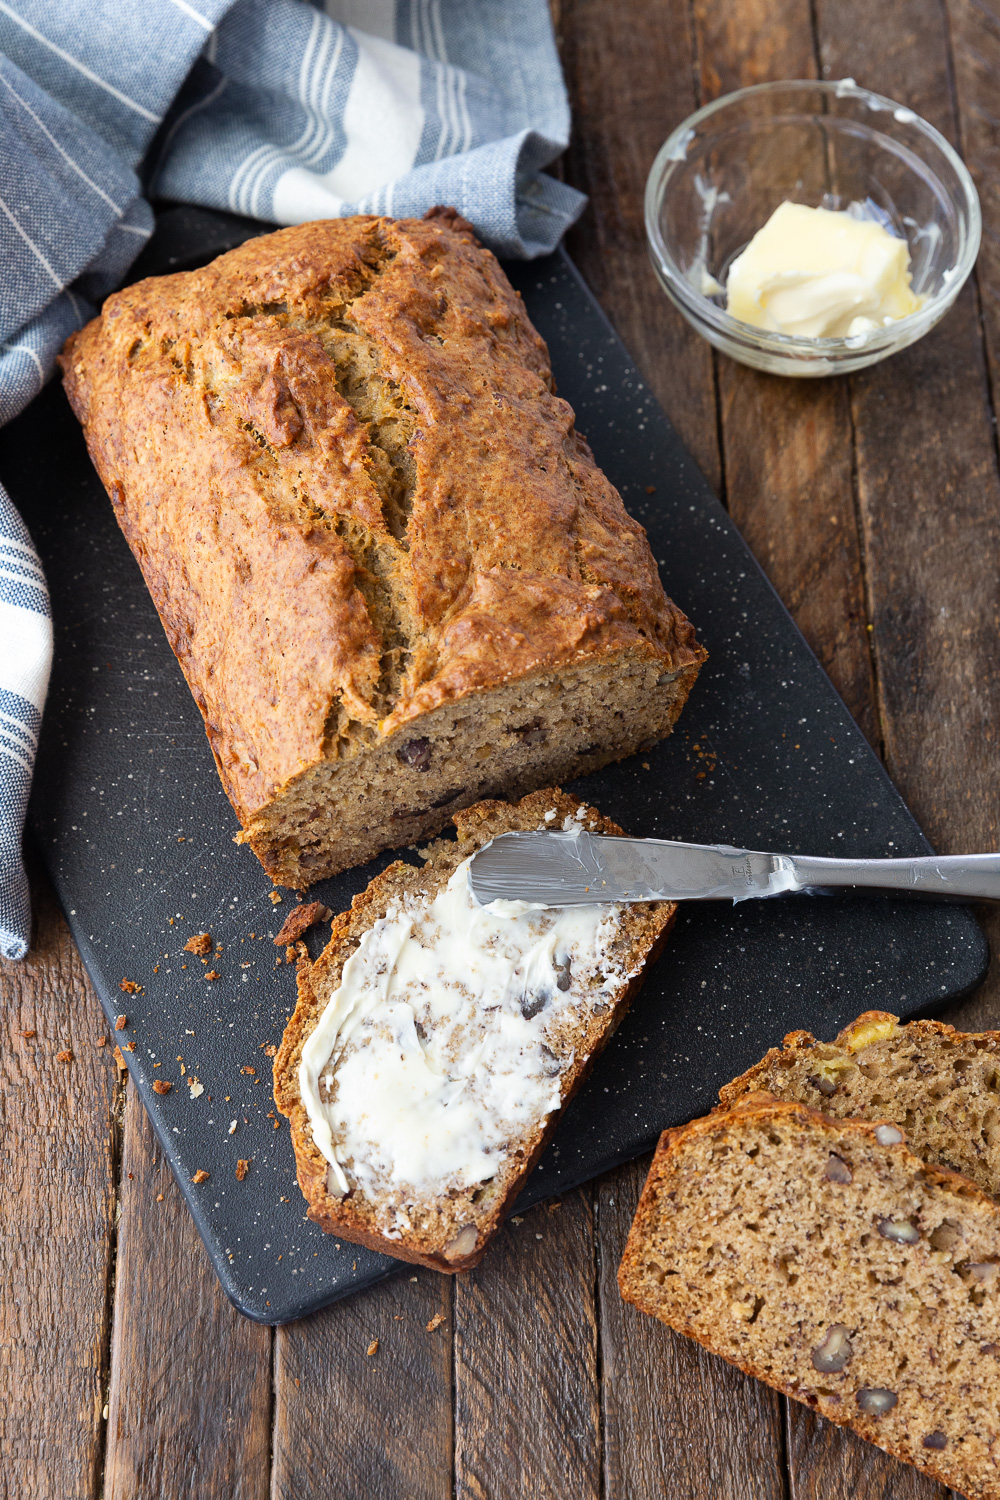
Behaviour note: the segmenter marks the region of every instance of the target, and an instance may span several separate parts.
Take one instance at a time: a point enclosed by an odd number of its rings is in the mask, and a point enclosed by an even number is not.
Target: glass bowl
[[[977,191],[963,162],[939,132],[913,112],[846,79],[838,82],[786,81],[758,85],[726,95],[687,118],[664,143],[650,171],[645,193],[645,222],[652,261],[663,289],[690,323],[717,348],[748,366],[790,376],[819,376],[861,369],[916,341],[932,328],[950,307],[972,269],[980,244],[981,218]],[[726,310],[724,287],[731,263],[784,200],[837,210],[858,202],[909,243],[913,290],[927,299],[918,310],[880,329],[850,337],[811,339],[759,329],[732,317]]]

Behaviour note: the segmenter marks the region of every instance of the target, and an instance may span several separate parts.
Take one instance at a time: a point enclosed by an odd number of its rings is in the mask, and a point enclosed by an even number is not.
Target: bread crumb
[[[164,1202],[164,1194],[160,1193],[161,1194],[157,1194],[156,1199],[157,1202]]]
[[[196,1077],[189,1080],[190,1097],[193,1099],[200,1097],[204,1092],[204,1087]]]
[[[139,991],[141,987],[136,981],[123,977],[120,983],[120,988],[123,992],[131,994]]]
[[[200,1184],[210,1179],[210,1174],[203,1169],[197,1169],[191,1178],[191,1182],[195,1184]]]
[[[203,976],[205,980],[210,982],[216,980],[221,977],[217,970],[211,969]]]
[[[442,1313],[438,1312],[430,1319],[426,1325],[426,1331],[431,1332],[435,1331],[444,1321],[444,1317]]]
[[[131,1042],[124,1044],[123,1050],[126,1052],[133,1052],[135,1049],[135,1042]]]
[[[523,1223],[523,1216],[512,1216],[510,1221],[513,1225],[517,1226]]]
[[[273,905],[281,904],[282,899],[281,895],[276,890],[272,890],[269,894],[269,898]]]
[[[287,964],[293,962],[296,956],[296,949],[292,946],[287,946],[285,950],[285,960]]]
[[[235,1173],[237,1181],[242,1182],[246,1176],[249,1169],[250,1159],[238,1159],[236,1166]]]
[[[127,1067],[121,1048],[115,1045],[114,1052],[114,1056],[117,1067],[123,1072],[127,1072]]]
[[[417,1276],[411,1276],[409,1279],[411,1283],[415,1283],[419,1281]],[[337,1246],[338,1250],[341,1247]]]
[[[153,1091],[159,1095],[164,1095],[172,1091],[173,1085],[170,1081],[160,1078],[153,1081]]]
[[[101,1036],[96,1039],[95,1044],[98,1048],[102,1048],[108,1045],[108,1040],[106,1036]]]
[[[642,769],[649,771],[650,769],[650,763],[644,760],[641,764]]]
[[[212,939],[210,933],[206,931],[191,936],[184,945],[183,951],[200,956],[209,953],[212,948]]]
[[[293,943],[297,939],[310,927],[320,921],[328,920],[332,914],[331,909],[318,901],[314,901],[296,906],[287,916],[278,934],[273,940],[275,947]]]
[[[648,485],[644,488],[647,495],[651,495],[656,493],[656,486],[652,485]]]
[[[276,1056],[277,1048],[275,1044],[269,1042],[260,1044],[260,1049],[264,1051],[266,1056],[271,1057]]]
[[[554,1212],[562,1207],[562,1200],[555,1200],[546,1204],[546,1208],[549,1213],[553,1213]]]
[[[241,1073],[252,1076],[256,1076],[256,1071],[254,1067],[249,1065],[241,1067]]]
[[[64,1049],[56,1054],[56,1060],[63,1062],[69,1062],[73,1061],[73,1055],[72,1051],[68,1049]]]
[[[21,1038],[28,1039],[34,1038],[37,1034],[36,1030],[32,1029],[27,1029],[20,1031]]]
[[[379,1339],[375,1338],[369,1345],[366,1352],[367,1356],[371,1357],[375,1355],[379,1346]]]
[[[115,1024],[115,1031],[122,1031],[127,1025],[128,1019],[126,1014],[119,1014],[116,1019]]]
[[[237,1120],[234,1119],[230,1124],[228,1129],[228,1133],[230,1136],[234,1134],[236,1130],[237,1126]]]

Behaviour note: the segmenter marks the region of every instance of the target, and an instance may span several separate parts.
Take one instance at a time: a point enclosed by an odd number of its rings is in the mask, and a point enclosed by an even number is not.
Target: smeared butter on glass
[[[784,201],[733,262],[727,280],[727,309],[734,318],[759,328],[804,338],[863,337],[915,311],[924,303],[911,288],[908,242],[890,233],[877,218],[852,205],[852,211],[833,211]]]

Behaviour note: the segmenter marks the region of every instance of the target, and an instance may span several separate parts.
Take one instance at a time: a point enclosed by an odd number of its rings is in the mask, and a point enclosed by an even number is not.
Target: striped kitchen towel
[[[437,203],[455,206],[499,254],[527,258],[552,250],[583,207],[583,196],[541,171],[567,144],[570,116],[545,0],[219,0],[0,0],[0,424],[17,414],[48,380],[63,341],[122,279],[153,228],[147,196],[183,200],[285,225],[360,212],[416,216]],[[20,959],[27,950],[30,918],[21,852],[23,822],[51,657],[51,625],[47,589],[33,546],[6,493],[0,487],[0,956]]]

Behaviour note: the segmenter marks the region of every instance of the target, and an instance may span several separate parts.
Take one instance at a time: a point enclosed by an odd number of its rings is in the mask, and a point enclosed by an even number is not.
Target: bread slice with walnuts
[[[475,954],[460,944],[436,988],[420,980],[421,966],[449,950],[450,935],[430,909],[474,850],[507,831],[578,828],[618,835],[623,830],[578,799],[551,788],[514,803],[484,802],[455,815],[457,841],[438,840],[425,851],[423,868],[394,862],[333,922],[331,938],[317,962],[300,966],[298,1003],[274,1063],[275,1098],[279,1110],[289,1117],[298,1177],[311,1217],[323,1230],[402,1259],[453,1273],[477,1264],[544,1148],[565,1106],[622,1019],[650,962],[660,952],[677,907],[666,902],[609,909],[593,964],[584,951],[571,960],[553,946],[550,965],[526,965],[515,990],[503,990],[478,1009],[474,988],[462,993]],[[473,1135],[488,1098],[491,1136],[474,1178],[418,1176],[411,1170],[413,1137],[464,1119],[466,1136]],[[346,1015],[363,1014],[368,994],[398,975],[390,1000],[342,1041],[338,1030],[318,1075],[308,1043],[332,1000],[344,1006],[348,986],[364,984],[361,1003]],[[423,1080],[421,1052],[430,1071],[443,1072],[448,1111],[432,1114],[439,1098],[409,1114],[402,1133],[392,1113],[414,1077]],[[378,945],[391,925],[409,924],[417,943],[406,961],[379,958]],[[544,1106],[532,1112],[517,1084],[522,1070]],[[417,1160],[442,1160],[441,1138],[418,1145]],[[533,914],[544,950],[550,911]],[[388,1091],[384,1079],[400,1064],[400,1087]],[[494,954],[507,941],[501,932],[492,939]],[[357,952],[360,963],[345,975],[345,967]],[[326,1031],[311,1051],[326,1050]],[[498,1034],[505,1052],[489,1050]],[[313,1115],[306,1106],[312,1088]]]
[[[662,1135],[621,1262],[618,1281],[624,1299],[776,1388],[975,1500],[1000,1500],[1000,1208],[967,1179],[915,1156],[895,1124],[832,1119],[803,1104],[758,1096]]]
[[[914,1151],[929,1161],[962,1172],[992,1196],[1000,1197],[1000,1032],[964,1033],[934,1020],[917,1020],[902,1026],[892,1013],[869,1010],[843,1029],[833,1043],[822,1043],[806,1030],[788,1033],[781,1048],[772,1048],[759,1063],[720,1090],[721,1107],[730,1108],[747,1095],[762,1090],[780,1099],[798,1099],[834,1117],[890,1120],[904,1129]]]

